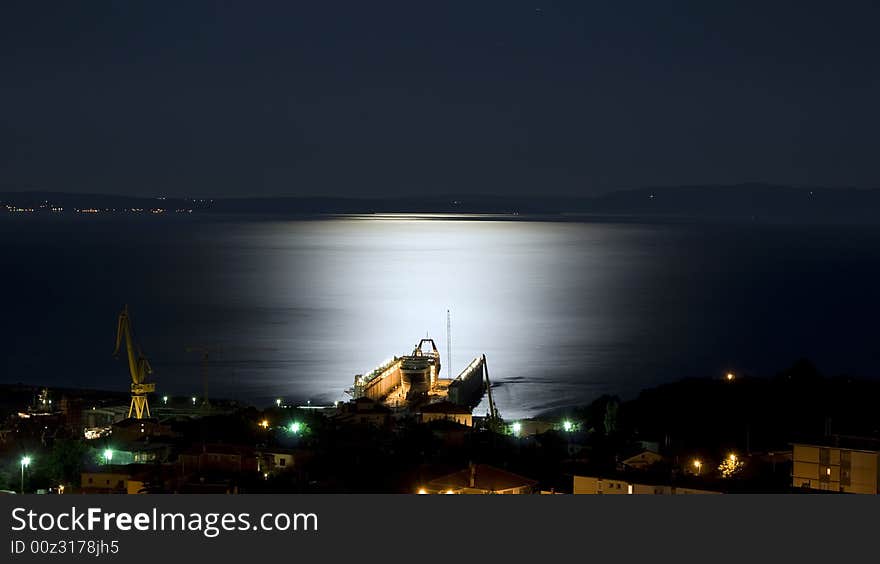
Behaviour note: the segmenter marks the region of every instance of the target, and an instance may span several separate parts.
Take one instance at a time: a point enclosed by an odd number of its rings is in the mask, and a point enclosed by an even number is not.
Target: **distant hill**
[[[659,219],[751,221],[764,222],[850,223],[870,224],[880,222],[880,189],[800,188],[759,184],[746,184],[731,186],[696,186],[645,188],[607,193],[599,196],[576,198],[550,197],[510,197],[493,195],[441,196],[402,198],[378,198],[290,197],[199,199],[171,198],[164,199],[93,194],[78,194],[47,192],[0,192],[0,213],[7,211],[7,206],[39,209],[43,205],[63,207],[66,213],[87,208],[116,211],[162,209],[172,213],[176,210],[191,210],[196,213],[295,215],[385,213],[475,213]]]

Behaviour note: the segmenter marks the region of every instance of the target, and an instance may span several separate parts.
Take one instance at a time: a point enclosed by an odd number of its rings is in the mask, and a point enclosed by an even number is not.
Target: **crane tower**
[[[119,315],[115,350],[113,354],[118,357],[124,338],[131,380],[131,403],[128,416],[130,419],[133,415],[137,419],[141,419],[145,416],[149,418],[150,414],[147,398],[147,394],[155,391],[155,383],[147,383],[146,379],[153,371],[149,362],[142,352],[139,346],[134,343],[131,321],[127,304]]]

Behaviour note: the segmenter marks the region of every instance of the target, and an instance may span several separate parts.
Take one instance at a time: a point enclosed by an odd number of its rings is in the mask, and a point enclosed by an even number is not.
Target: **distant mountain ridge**
[[[0,192],[0,213],[7,211],[7,206],[37,208],[46,202],[72,212],[76,209],[123,210],[136,209],[191,210],[195,213],[294,215],[388,213],[472,213],[569,216],[575,215],[706,220],[741,220],[767,222],[880,223],[880,189],[830,188],[802,188],[761,184],[743,184],[731,186],[692,186],[645,188],[620,191],[589,197],[527,197],[484,195],[452,195],[398,198],[282,197],[193,199],[189,198],[152,198],[97,194],[77,194],[53,192]]]

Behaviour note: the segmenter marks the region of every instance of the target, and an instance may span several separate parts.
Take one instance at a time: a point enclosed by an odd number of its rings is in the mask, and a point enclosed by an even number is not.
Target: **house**
[[[263,453],[256,452],[252,447],[240,445],[218,445],[206,444],[178,455],[178,464],[182,475],[194,473],[206,473],[228,475],[235,475],[249,473],[255,473],[271,467],[271,457]]]
[[[432,480],[420,489],[418,493],[457,494],[530,494],[535,492],[538,482],[511,472],[485,464],[471,464],[468,468]]]
[[[654,465],[665,461],[665,458],[656,452],[649,450],[641,450],[627,457],[620,461],[619,466],[624,470],[644,470]]]
[[[262,451],[262,459],[269,464],[265,468],[260,471],[281,471],[290,470],[294,468],[298,460],[305,455],[309,455],[307,451],[289,449],[273,448]]]
[[[118,494],[137,493],[143,485],[141,481],[133,480],[134,470],[130,465],[105,465],[91,471],[82,471],[80,487],[83,494]]]
[[[361,397],[344,404],[340,404],[337,409],[337,413],[331,418],[338,423],[347,424],[354,424],[371,425],[379,427],[387,425],[391,419],[391,409],[386,406],[367,397]]]

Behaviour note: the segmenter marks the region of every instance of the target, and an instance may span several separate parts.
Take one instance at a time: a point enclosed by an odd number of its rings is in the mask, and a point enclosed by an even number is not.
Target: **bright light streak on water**
[[[479,354],[486,353],[496,401],[504,417],[523,417],[554,407],[587,402],[604,392],[631,394],[644,387],[686,376],[713,377],[730,371],[772,373],[801,356],[811,356],[824,370],[875,376],[873,321],[880,313],[880,233],[876,229],[733,226],[687,226],[475,220],[417,216],[365,217],[314,221],[0,221],[0,252],[7,260],[1,287],[7,299],[0,335],[3,380],[127,390],[125,366],[111,358],[116,316],[123,302],[130,304],[136,334],[155,369],[159,394],[201,395],[200,357],[185,352],[186,346],[220,346],[210,363],[209,394],[270,404],[273,400],[325,402],[342,399],[355,374],[368,371],[392,355],[406,354],[427,332],[446,355],[446,309],[453,310],[454,376]]]

